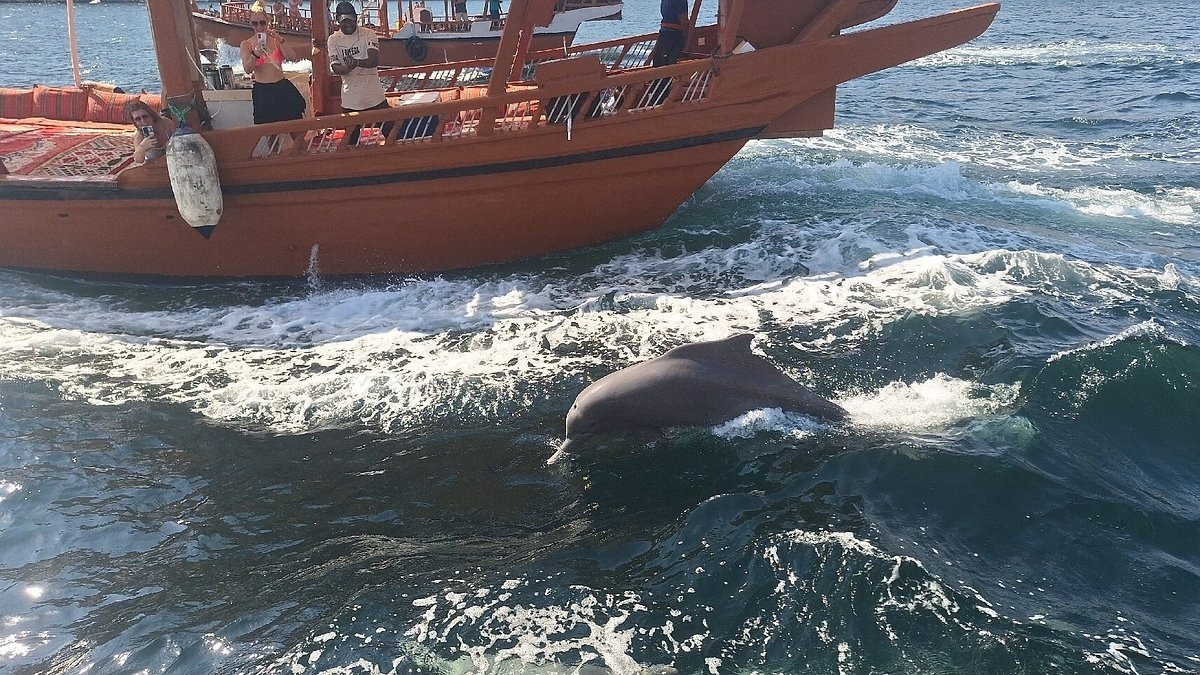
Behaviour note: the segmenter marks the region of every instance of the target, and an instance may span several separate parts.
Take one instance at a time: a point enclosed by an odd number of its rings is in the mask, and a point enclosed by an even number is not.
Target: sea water
[[[987,34],[965,46],[841,86],[837,127],[820,139],[753,141],[657,231],[606,245],[506,266],[408,278],[151,286],[0,271],[0,673],[1200,673],[1200,70],[1200,21],[1185,3],[1009,0]],[[777,411],[755,411],[715,428],[673,430],[654,444],[619,437],[548,466],[572,399],[588,382],[677,345],[751,331],[755,350],[852,413],[837,426]],[[142,6],[102,4],[77,7],[85,76],[134,89],[157,86]],[[0,70],[7,85],[69,82],[61,5],[0,5]],[[953,7],[943,0],[902,0],[886,22],[918,18]],[[655,7],[626,5],[637,31],[652,31]],[[622,23],[586,26],[583,40],[613,36]]]

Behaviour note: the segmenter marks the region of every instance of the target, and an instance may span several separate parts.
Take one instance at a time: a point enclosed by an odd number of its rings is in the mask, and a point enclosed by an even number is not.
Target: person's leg
[[[380,128],[380,133],[386,138],[394,126],[394,122],[389,121],[384,123]],[[381,103],[371,108],[371,110],[390,109],[390,106],[385,99]]]
[[[354,126],[352,129],[348,130],[346,144],[348,146],[355,146],[358,142],[361,130],[361,126]],[[359,112],[355,110],[342,107],[342,113]]]
[[[676,63],[681,55],[683,47],[683,35],[681,31],[665,29],[660,32],[652,58],[652,65],[656,67]]]
[[[254,124],[261,124],[267,122],[266,97],[264,94],[264,89],[260,82],[253,85],[252,92],[252,100],[253,120]]]

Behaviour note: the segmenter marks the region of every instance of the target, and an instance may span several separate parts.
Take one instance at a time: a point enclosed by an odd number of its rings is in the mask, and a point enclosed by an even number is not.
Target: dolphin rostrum
[[[843,420],[848,414],[845,409],[819,396],[795,381],[767,360],[749,351],[753,335],[742,334],[718,341],[687,344],[670,350],[661,356],[614,372],[589,385],[578,395],[566,417],[566,437],[551,462],[584,439],[607,433],[658,434],[663,428],[687,426],[714,426],[754,409],[776,408],[831,420]]]

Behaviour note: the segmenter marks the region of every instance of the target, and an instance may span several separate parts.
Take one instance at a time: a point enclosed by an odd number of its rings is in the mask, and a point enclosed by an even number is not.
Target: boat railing
[[[711,97],[716,74],[711,60],[701,59],[663,68],[640,70],[587,79],[585,84],[554,82],[544,85],[528,83],[510,85],[509,91],[493,96],[486,95],[486,86],[471,86],[433,91],[409,92],[393,97],[394,104],[389,109],[335,117],[331,116],[272,125],[271,133],[254,135],[240,129],[234,134],[239,140],[234,147],[219,139],[221,156],[268,160],[276,157],[319,155],[393,150],[405,146],[419,147],[495,135],[543,131],[549,128],[564,129],[566,133],[619,116],[634,115],[707,101]]]
[[[293,16],[286,11],[279,13],[267,12],[273,28],[280,30],[306,33],[311,31],[311,20],[308,8],[302,8],[300,17]],[[220,7],[220,18],[226,22],[238,24],[249,24],[253,5],[248,2],[223,2]]]
[[[390,92],[416,91],[473,85],[488,79],[495,59],[476,59],[443,65],[438,64],[397,68],[380,69],[379,74],[386,90]],[[565,52],[566,57],[598,56],[609,72],[639,68],[649,64],[657,36],[652,34],[569,47]],[[522,79],[531,80],[535,78],[537,65],[543,61],[560,60],[565,56],[562,48],[553,48],[529,54],[522,73]]]
[[[472,32],[473,21],[469,20],[462,21],[453,19],[447,19],[443,20],[434,20],[417,22],[417,32],[422,34],[441,33],[468,33]],[[503,29],[504,20],[491,22],[491,30],[498,31]]]

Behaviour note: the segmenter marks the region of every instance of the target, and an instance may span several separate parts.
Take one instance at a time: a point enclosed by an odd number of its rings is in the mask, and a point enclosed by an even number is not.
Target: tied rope
[[[182,127],[186,126],[186,118],[188,114],[196,104],[195,92],[190,94],[168,97],[167,102],[167,108],[169,115],[175,119],[178,127]],[[171,99],[176,99],[183,98],[185,95],[188,99],[187,103],[181,106],[177,106]]]
[[[211,129],[211,120],[205,107],[199,107],[197,101],[195,92],[194,91],[189,94],[183,94],[170,97],[167,97],[167,114],[176,120],[178,129],[187,129],[186,117],[194,108],[198,108],[200,128],[205,129]],[[172,101],[185,97],[188,99],[186,104],[179,106]]]

